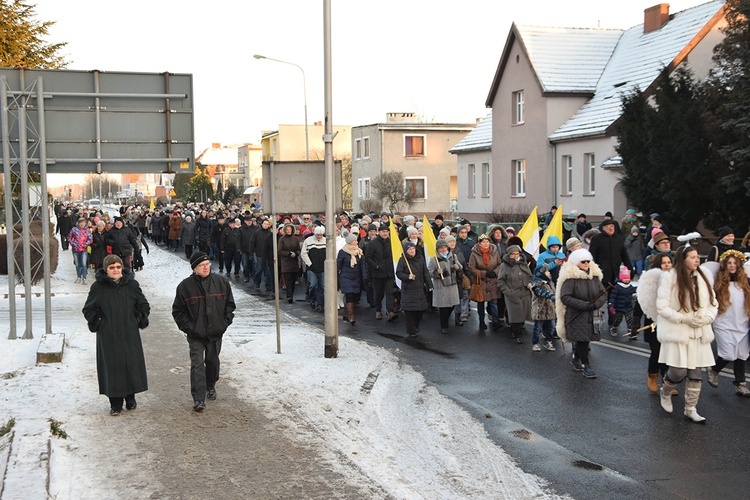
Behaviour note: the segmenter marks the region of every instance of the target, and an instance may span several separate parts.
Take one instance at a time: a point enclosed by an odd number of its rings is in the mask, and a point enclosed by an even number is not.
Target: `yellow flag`
[[[398,232],[393,222],[389,217],[390,240],[392,252],[392,257],[394,264],[398,262],[403,253],[403,248],[400,240],[399,239]]]
[[[547,249],[547,240],[549,236],[557,236],[559,240],[563,243],[563,233],[562,214],[563,212],[562,205],[559,205],[549,225],[546,229],[540,243]]]
[[[154,210],[155,209],[155,205],[153,197],[152,197],[150,201],[150,210]]]
[[[523,249],[535,258],[539,255],[539,228],[537,210],[536,205],[520,230],[517,235],[522,241],[524,245]]]
[[[437,241],[435,237],[426,215],[423,215],[423,221],[422,238],[426,255],[431,258],[436,257],[436,243]]]

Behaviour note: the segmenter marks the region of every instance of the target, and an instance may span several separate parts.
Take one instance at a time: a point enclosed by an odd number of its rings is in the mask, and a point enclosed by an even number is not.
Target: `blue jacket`
[[[565,254],[561,251],[562,245],[558,237],[553,235],[548,238],[547,245],[547,249],[538,256],[537,263],[540,264],[544,263],[548,265],[548,270],[552,272],[558,266],[554,263],[556,259],[565,261]],[[560,247],[556,253],[551,252],[550,247],[557,244]]]
[[[609,300],[609,305],[614,307],[615,311],[618,313],[627,313],[633,311],[633,296],[637,290],[631,283],[626,285],[618,280],[611,292]]]

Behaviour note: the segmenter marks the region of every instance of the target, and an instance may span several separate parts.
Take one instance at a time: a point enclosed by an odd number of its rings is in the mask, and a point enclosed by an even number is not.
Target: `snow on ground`
[[[451,400],[441,395],[420,375],[387,350],[345,337],[340,338],[338,358],[324,359],[324,332],[282,313],[281,355],[277,353],[273,303],[250,296],[237,287],[234,294],[238,306],[235,322],[226,334],[222,352],[222,383],[232,384],[244,398],[263,409],[269,418],[284,417],[283,425],[301,428],[309,446],[353,463],[394,498],[550,498],[543,480],[522,471],[502,449],[489,439],[482,425]],[[76,461],[85,462],[90,448],[106,446],[110,417],[102,418],[103,397],[98,394],[95,366],[95,340],[80,312],[89,287],[72,283],[76,275],[68,252],[62,252],[58,270],[52,278],[53,331],[66,333],[66,350],[61,364],[35,365],[35,350],[44,331],[43,298],[34,298],[34,340],[22,340],[24,324],[24,300],[17,297],[19,340],[7,341],[8,327],[0,329],[0,427],[12,417],[16,419],[14,443],[45,440],[49,433],[49,419],[89,426],[84,434],[91,442],[65,446],[55,437],[53,447],[63,447],[64,453],[53,454],[52,481],[58,491],[70,491],[65,482],[87,481],[91,498],[104,498],[111,494],[109,478],[91,479],[72,472],[67,478],[54,473],[57,463],[66,471],[76,471]],[[177,283],[191,272],[187,263],[172,253],[154,248],[146,258],[147,268],[136,276],[153,308],[170,308]],[[8,465],[2,498],[43,498],[46,454],[22,453],[17,449]],[[8,325],[7,277],[0,277],[0,324]],[[0,478],[4,462],[8,436],[0,441]],[[91,412],[92,418],[74,418],[82,412]],[[148,463],[142,463],[138,470],[148,471]]]

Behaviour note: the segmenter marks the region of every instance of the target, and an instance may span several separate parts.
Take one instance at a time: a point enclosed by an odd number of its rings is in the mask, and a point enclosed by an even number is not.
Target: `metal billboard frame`
[[[44,289],[45,334],[52,334],[49,249],[50,212],[48,203],[41,203],[41,216],[29,206],[29,172],[40,172],[42,194],[47,192],[47,173],[172,173],[175,162],[184,169],[194,167],[194,139],[192,74],[139,73],[63,70],[40,70],[0,68],[0,120],[2,127],[2,146],[0,164],[5,192],[5,202],[10,322],[9,339],[16,339],[16,280],[24,284],[26,327],[23,338],[32,339],[31,247],[41,252],[43,269]],[[42,220],[42,242],[37,241],[29,228],[31,220],[38,217]],[[16,186],[20,188],[20,207],[13,203],[11,194]],[[15,262],[15,248],[22,245],[23,263]]]

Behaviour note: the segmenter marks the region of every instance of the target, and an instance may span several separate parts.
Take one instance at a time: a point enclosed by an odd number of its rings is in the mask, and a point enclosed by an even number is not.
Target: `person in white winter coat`
[[[700,268],[700,258],[695,247],[680,247],[675,254],[674,267],[661,276],[657,296],[657,336],[662,345],[658,361],[669,366],[661,389],[660,400],[662,408],[668,413],[672,413],[673,409],[671,397],[672,390],[686,378],[685,401],[684,415],[692,422],[705,423],[705,418],[699,415],[696,408],[699,399],[702,382],[702,368],[712,366],[714,361],[710,343],[715,339],[711,325],[717,315],[718,305],[710,282]]]
[[[744,254],[736,250],[727,250],[719,258],[719,269],[715,276],[714,287],[718,303],[718,314],[712,326],[716,337],[717,352],[716,363],[708,372],[708,383],[714,388],[718,387],[720,371],[733,361],[735,392],[738,396],[750,397],[750,391],[747,387],[745,369],[746,361],[750,354],[750,283],[742,265],[747,260]]]

